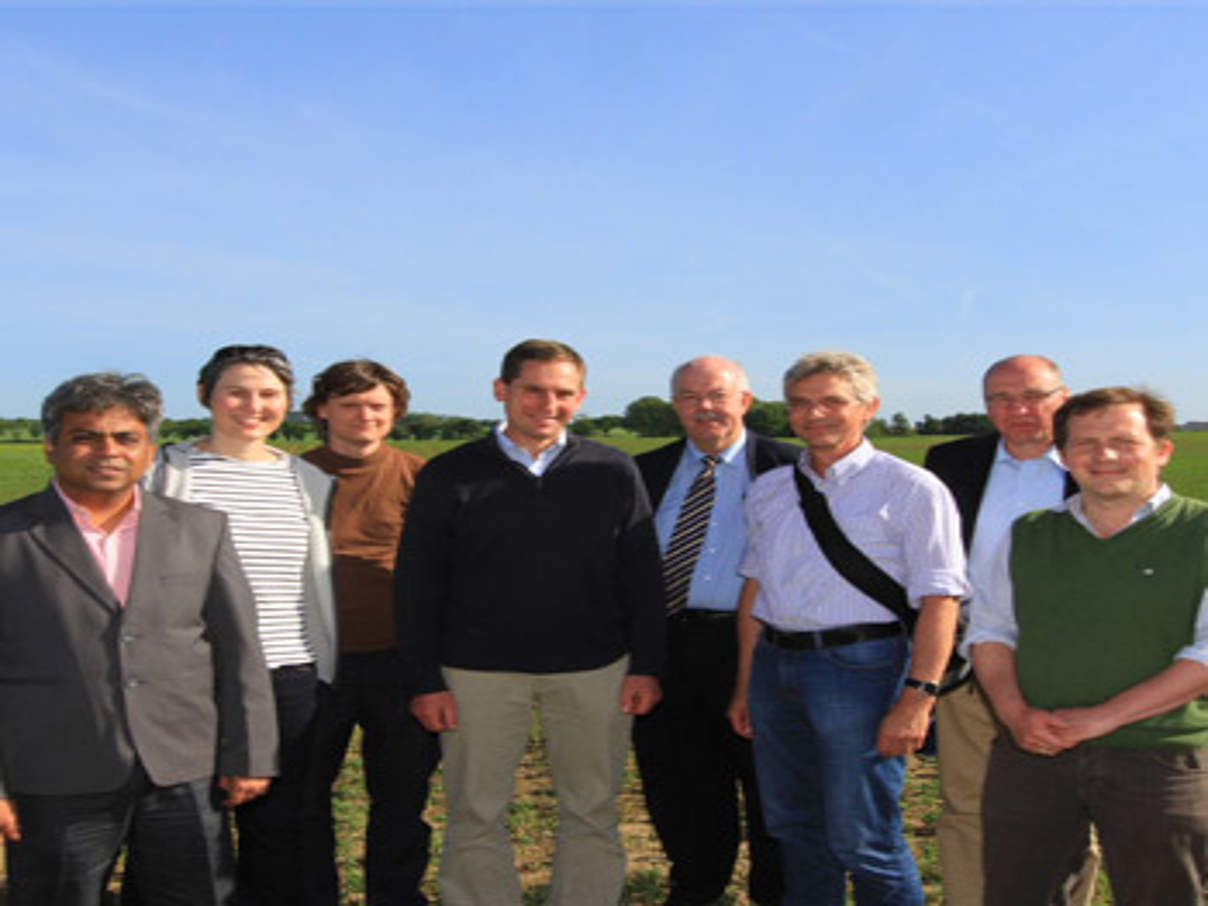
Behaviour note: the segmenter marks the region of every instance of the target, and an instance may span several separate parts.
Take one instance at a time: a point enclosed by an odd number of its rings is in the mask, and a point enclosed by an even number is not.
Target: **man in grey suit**
[[[221,514],[139,490],[137,482],[152,460],[161,410],[160,391],[139,375],[92,374],[66,381],[45,399],[42,414],[46,456],[55,472],[48,489],[0,507],[0,833],[6,840],[9,906],[96,906],[123,841],[139,861],[139,881],[144,903],[209,905],[233,903],[233,865],[227,824],[217,798],[232,806],[263,793],[275,771],[276,729],[269,681],[256,635],[252,600]]]

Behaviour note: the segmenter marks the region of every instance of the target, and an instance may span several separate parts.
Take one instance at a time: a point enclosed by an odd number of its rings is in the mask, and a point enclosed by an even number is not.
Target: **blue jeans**
[[[900,693],[910,646],[903,635],[812,651],[777,649],[761,637],[755,651],[749,694],[756,768],[767,830],[780,843],[786,888],[783,906],[843,906],[847,873],[851,875],[856,903],[865,906],[922,906],[924,899],[918,873],[902,832],[899,803],[904,777],[904,759],[882,757],[874,750],[879,722]]]

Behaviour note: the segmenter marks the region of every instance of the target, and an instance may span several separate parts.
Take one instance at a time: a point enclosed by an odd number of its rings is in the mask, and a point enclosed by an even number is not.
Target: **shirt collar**
[[[746,433],[744,428],[737,440],[716,455],[719,464],[731,465],[742,452],[746,441]],[[688,438],[686,444],[686,454],[693,463],[697,463],[704,459],[705,454]]]
[[[810,465],[808,447],[802,451],[799,457],[799,466],[803,472],[815,480],[844,482],[857,473],[871,461],[877,450],[865,436],[856,448],[831,465],[820,479],[814,472]]]
[[[535,456],[508,437],[505,432],[507,425],[506,419],[495,424],[494,435],[502,450],[509,458],[526,465],[539,461],[550,462],[568,445],[568,434],[565,428],[561,429],[555,442]]]
[[[1161,483],[1156,492],[1149,498],[1132,514],[1129,525],[1131,525],[1151,515],[1172,497],[1173,493],[1167,484]],[[1081,492],[1072,495],[1054,509],[1068,511],[1082,526],[1090,531],[1094,531],[1085,515]]]
[[[994,465],[1007,464],[1015,466],[1032,460],[1020,459],[1014,456],[1007,450],[1004,440],[1000,437],[997,445]],[[1034,458],[1047,460],[1063,472],[1067,471],[1060,458],[1058,451],[1054,445],[1050,445],[1043,455]]]
[[[102,531],[93,522],[89,511],[64,493],[56,479],[52,479],[51,484],[76,524],[81,530]],[[141,488],[137,483],[133,486],[134,494],[132,504],[123,516],[122,520],[115,530],[119,530],[132,519],[136,518],[141,511]]]

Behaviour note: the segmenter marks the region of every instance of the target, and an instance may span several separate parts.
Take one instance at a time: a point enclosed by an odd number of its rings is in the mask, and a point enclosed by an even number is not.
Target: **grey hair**
[[[721,363],[735,373],[737,389],[743,393],[750,392],[750,383],[745,371],[741,364],[733,360],[720,356],[710,355],[696,357],[677,366],[672,373],[670,380],[670,396],[675,399],[678,388],[678,382],[684,372],[711,362]]]
[[[838,350],[825,350],[805,355],[792,364],[783,376],[783,389],[786,397],[797,382],[817,374],[833,374],[847,379],[857,400],[863,403],[871,402],[877,395],[877,377],[873,366],[865,359],[857,354]]]
[[[162,395],[156,385],[141,374],[123,374],[114,372],[79,375],[61,383],[42,402],[41,419],[44,436],[56,443],[64,412],[95,413],[118,407],[127,409],[146,427],[149,438],[153,440],[157,434],[163,415]]]

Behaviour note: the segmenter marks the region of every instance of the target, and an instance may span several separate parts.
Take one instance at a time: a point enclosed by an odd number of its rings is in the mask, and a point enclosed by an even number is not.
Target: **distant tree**
[[[984,413],[956,413],[956,414],[944,417],[941,421],[944,434],[973,434],[987,432],[993,430],[993,424]]]
[[[762,401],[754,398],[744,420],[747,428],[754,432],[771,437],[787,437],[793,435],[789,426],[785,404],[781,401]]]
[[[915,427],[917,433],[921,435],[934,435],[942,433],[942,425],[940,420],[927,413],[920,422],[916,422]]]
[[[484,435],[489,428],[490,423],[475,419],[464,417],[449,417],[443,420],[440,430],[440,438],[445,439],[472,439]]]
[[[644,437],[655,437],[676,436],[682,433],[678,417],[670,403],[658,397],[652,396],[644,396],[631,402],[626,408],[623,422],[625,427]]]
[[[412,412],[403,418],[396,427],[396,431],[400,432],[401,437],[423,440],[433,439],[440,433],[442,418],[434,414],[419,412]]]
[[[924,416],[923,420],[915,424],[917,433],[923,435],[963,435],[987,432],[993,430],[993,426],[988,417],[983,413],[958,413],[941,418],[937,418],[929,414]]]
[[[888,428],[888,434],[895,436],[905,436],[914,433],[913,427],[904,413],[900,412],[895,412],[891,418]]]
[[[891,433],[889,426],[883,418],[873,418],[866,427],[864,432],[867,437],[874,438],[878,438],[887,436]]]
[[[316,436],[312,426],[304,422],[295,420],[291,420],[283,423],[275,434],[284,439],[291,441],[299,441],[307,438]]]

